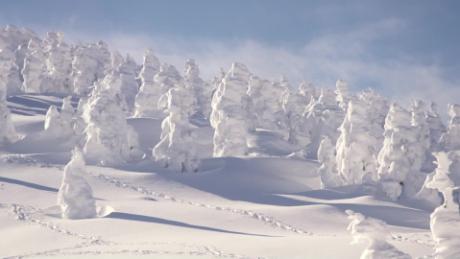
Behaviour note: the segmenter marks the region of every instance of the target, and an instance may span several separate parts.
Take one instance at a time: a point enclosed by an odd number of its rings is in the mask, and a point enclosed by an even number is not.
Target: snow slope
[[[318,162],[275,157],[233,158],[224,157],[203,160],[202,172],[183,174],[170,172],[154,162],[149,156],[142,161],[116,168],[88,166],[85,178],[92,187],[98,208],[98,218],[79,220],[68,220],[60,218],[56,202],[64,165],[69,161],[75,139],[57,139],[42,132],[44,115],[51,104],[60,107],[61,98],[52,96],[25,95],[8,98],[17,132],[26,137],[18,142],[0,149],[0,258],[25,257],[89,258],[102,256],[112,258],[142,257],[149,258],[358,258],[365,248],[364,244],[351,245],[352,237],[347,230],[349,220],[345,211],[350,210],[385,221],[391,233],[390,244],[415,258],[430,258],[433,253],[433,243],[429,229],[429,211],[372,197],[365,187],[343,189],[320,190],[320,180],[316,173]],[[147,118],[133,118],[128,121],[139,134],[141,147],[147,154],[158,141],[161,133],[160,120]],[[257,142],[265,142],[264,149],[283,146],[271,142],[270,133],[261,132]],[[276,150],[272,153],[281,154],[282,150]]]

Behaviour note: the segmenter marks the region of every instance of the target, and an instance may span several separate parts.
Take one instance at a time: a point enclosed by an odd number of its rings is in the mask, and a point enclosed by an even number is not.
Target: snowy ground
[[[69,160],[72,143],[66,139],[58,140],[41,132],[46,109],[51,104],[60,104],[60,97],[22,96],[9,99],[16,129],[27,138],[13,145],[0,149],[0,257],[31,257],[88,258],[99,256],[114,258],[139,257],[156,258],[359,258],[365,244],[350,245],[352,238],[346,229],[349,222],[344,211],[350,209],[388,222],[392,233],[391,244],[414,257],[431,258],[433,244],[429,230],[429,212],[365,195],[365,187],[352,190],[319,190],[319,180],[316,174],[317,163],[313,161],[299,161],[282,158],[250,158],[246,159],[228,158],[210,159],[203,162],[205,171],[195,174],[181,174],[169,172],[148,160],[119,168],[106,168],[89,166],[87,180],[92,186],[100,211],[100,218],[73,221],[59,218],[56,202],[63,167]],[[130,124],[134,125],[139,134],[145,150],[149,150],[158,140],[160,132],[159,121],[152,119],[131,119]]]

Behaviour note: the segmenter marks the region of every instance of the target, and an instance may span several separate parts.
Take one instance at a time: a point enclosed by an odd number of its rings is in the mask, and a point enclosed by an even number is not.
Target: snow
[[[383,121],[377,113],[385,114],[386,110],[384,105],[376,107],[379,109],[371,109],[379,103],[384,103],[383,98],[379,97],[372,93],[364,92],[357,98],[351,98],[349,102],[346,106],[347,110],[345,118],[339,129],[340,135],[337,141],[336,147],[337,153],[336,158],[337,168],[338,172],[347,184],[359,184],[373,182],[377,181],[377,155],[380,150],[383,139]]]
[[[122,81],[119,74],[116,71],[106,76],[95,88],[90,98],[86,102],[83,113],[83,117],[86,124],[85,132],[86,136],[83,151],[85,158],[96,161],[103,165],[117,164],[126,161],[131,161],[141,157],[137,134],[127,122],[123,108],[125,105],[124,99],[120,96]]]
[[[85,162],[82,154],[79,149],[74,149],[72,158],[69,163],[65,166],[62,183],[59,189],[57,202],[61,209],[62,217],[66,219],[78,219],[91,218],[97,216],[95,201],[93,197],[93,193],[91,188],[84,178],[85,173]]]
[[[67,43],[60,32],[50,32],[42,39],[27,29],[10,26],[0,30],[0,232],[3,238],[0,244],[0,257],[115,258],[138,257],[187,258],[456,258],[460,256],[459,220],[460,148],[460,105],[449,104],[449,122],[446,128],[435,106],[416,99],[409,108],[392,102],[370,89],[353,94],[345,81],[338,80],[334,89],[317,87],[306,81],[294,88],[285,77],[275,80],[261,77],[241,63],[234,62],[227,72],[221,72],[209,81],[200,76],[199,60],[187,59],[182,73],[172,65],[161,63],[151,50],[147,50],[142,64],[103,43]],[[354,238],[356,245],[349,246]]]
[[[354,242],[358,243],[363,241],[368,243],[368,245],[361,255],[360,259],[383,259],[387,258],[408,259],[412,258],[407,254],[400,251],[386,241],[389,235],[385,222],[371,218],[367,218],[363,215],[349,210],[347,213],[351,222],[348,228],[353,236]]]
[[[174,66],[167,64],[162,64],[160,67],[159,72],[154,76],[153,83],[144,85],[137,94],[135,98],[135,105],[136,109],[135,114],[136,117],[149,117],[162,118],[166,117],[165,111],[167,102],[161,99],[163,95],[165,99],[166,94],[168,90],[174,87],[178,84],[182,82],[182,78],[177,70]]]
[[[233,63],[231,68],[225,76],[217,88],[212,100],[212,110],[210,122],[214,130],[214,157],[235,156],[246,156],[249,152],[248,140],[250,132],[254,127],[253,123],[249,116],[248,106],[249,106],[247,91],[251,74],[245,65],[238,63]]]
[[[436,189],[441,192],[444,198],[443,204],[434,210],[430,217],[430,226],[433,237],[436,243],[436,247],[435,251],[436,258],[444,259],[451,258],[456,258],[460,256],[460,236],[457,232],[451,230],[460,228],[460,217],[459,213],[460,209],[459,202],[459,189],[450,178],[450,168],[451,162],[447,152],[440,152],[436,153],[437,163],[437,168],[430,179],[426,184],[428,188]]]
[[[71,147],[61,147],[52,151],[53,139],[47,145],[41,145],[38,149],[35,142],[12,144],[2,151],[0,162],[0,230],[10,238],[0,243],[0,255],[4,257],[27,255],[34,257],[53,256],[61,258],[90,258],[98,256],[116,257],[158,256],[165,258],[188,258],[192,256],[207,258],[231,257],[250,258],[358,258],[364,249],[362,245],[348,245],[352,238],[346,229],[349,222],[345,210],[349,209],[386,222],[391,232],[388,242],[414,258],[431,255],[433,247],[429,227],[429,216],[430,212],[392,202],[380,200],[358,190],[335,189],[319,190],[321,184],[317,172],[318,164],[314,161],[279,158],[212,158],[203,160],[200,173],[194,174],[176,174],[149,160],[116,168],[86,165],[84,177],[91,188],[98,208],[108,208],[104,211],[98,211],[96,218],[75,220],[62,219],[60,210],[55,206],[56,198],[61,183],[64,165],[69,162]],[[142,148],[148,150],[160,137],[160,121],[155,119],[130,119],[128,124],[133,125],[143,143],[152,143]],[[20,134],[28,135],[42,130],[45,110],[35,116],[13,115],[13,121]],[[59,99],[42,96],[35,96],[44,103],[60,106]],[[28,98],[11,99],[26,105]],[[37,103],[29,103],[30,110]],[[29,154],[33,146],[36,151]]]

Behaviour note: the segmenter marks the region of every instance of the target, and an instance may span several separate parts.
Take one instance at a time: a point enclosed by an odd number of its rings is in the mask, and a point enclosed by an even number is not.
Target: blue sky
[[[332,87],[337,78],[348,80],[352,89],[372,87],[387,95],[406,100],[415,97],[434,99],[442,103],[460,101],[460,28],[460,1],[391,0],[383,1],[305,1],[242,0],[224,1],[215,0],[121,1],[82,0],[76,1],[63,0],[57,1],[46,0],[32,1],[2,1],[0,11],[0,23],[29,27],[41,33],[51,30],[62,30],[71,41],[104,39],[115,48],[139,58],[146,47],[152,47],[163,61],[173,63],[180,68],[187,57],[195,58],[201,66],[205,76],[210,77],[218,71],[220,67],[227,68],[233,60],[244,62],[254,73],[273,79],[285,74],[294,85],[304,78],[319,86]]]

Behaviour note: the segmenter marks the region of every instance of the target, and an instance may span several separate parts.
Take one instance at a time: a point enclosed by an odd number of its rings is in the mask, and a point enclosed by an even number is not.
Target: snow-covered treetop
[[[441,146],[445,149],[449,151],[455,150],[459,150],[460,148],[460,105],[456,104],[450,104],[448,107],[449,120],[449,124],[446,132],[441,136],[440,141]]]
[[[44,40],[43,40],[45,44],[49,44],[51,46],[56,46],[64,43],[64,34],[61,32],[47,32],[47,34]]]
[[[337,106],[336,95],[333,90],[323,88],[320,92],[320,95],[316,103],[320,104],[323,108],[328,109],[333,109],[333,110],[337,109]]]
[[[119,68],[121,73],[132,75],[135,75],[136,69],[137,71],[138,66],[135,60],[128,54],[123,60],[123,61],[120,67]]]
[[[245,64],[235,62],[233,64],[232,62],[231,68],[227,74],[227,77],[238,78],[248,78],[252,75],[251,74]]]
[[[421,100],[414,100],[412,103],[411,107],[412,113],[412,121],[411,121],[414,126],[419,126],[426,123],[426,112],[427,108],[426,103]]]
[[[437,164],[437,168],[434,174],[430,180],[425,184],[429,188],[440,190],[444,190],[445,188],[454,187],[454,182],[450,179],[449,174],[449,170],[450,166],[452,163],[451,159],[449,157],[448,153],[444,152],[438,152],[434,154],[437,160],[435,163]]]
[[[19,45],[23,45],[27,44],[28,41],[33,38],[36,39],[38,38],[36,34],[30,30],[25,28],[18,28],[12,25],[8,25],[0,29],[0,49],[2,49],[6,48],[12,51],[16,50]]]
[[[270,85],[270,81],[259,77],[254,75],[253,74],[250,78],[247,91],[247,94],[252,97],[258,97],[262,95],[265,88],[266,88]]]
[[[144,85],[146,81],[147,82],[153,82],[153,78],[155,75],[160,69],[161,64],[160,63],[159,59],[156,57],[151,49],[147,49],[144,55],[142,68],[139,75]]]
[[[120,52],[116,51],[112,51],[114,52],[111,52],[111,69],[114,71],[119,71],[123,63],[123,57]]]
[[[155,67],[159,69],[160,65],[161,65],[159,60],[154,54],[153,50],[149,48],[145,51],[143,59],[143,64],[153,67]]]
[[[460,105],[458,104],[450,104],[448,107],[448,114],[450,119],[449,121],[450,125],[456,125],[460,124]]]
[[[14,54],[11,52],[4,49],[0,49],[0,78],[4,77],[6,78],[8,74],[8,72],[13,64],[13,60]]]
[[[396,103],[392,103],[391,105],[385,121],[385,130],[394,130],[398,128],[404,127],[405,128],[410,128],[411,126],[412,115],[411,114],[408,110],[404,109],[403,107]]]
[[[389,107],[388,101],[382,96],[373,90],[372,89],[368,89],[363,91],[358,94],[358,98],[366,104],[368,108],[368,113],[369,119],[379,124],[383,127],[386,115],[388,111]]]
[[[315,97],[316,93],[316,89],[314,85],[310,82],[302,81],[299,85],[298,90],[299,94],[300,94],[308,98],[309,99],[311,99],[311,97]]]
[[[199,72],[200,74],[199,68],[194,59],[188,59],[185,64],[185,73],[184,77],[187,79],[194,79],[199,77]]]
[[[340,80],[340,79],[336,81],[336,88],[335,92],[337,96],[336,99],[341,109],[346,110],[346,109],[349,99],[348,94],[349,96],[348,89],[348,85],[344,80]]]
[[[363,214],[354,212],[350,210],[346,211],[351,222],[348,226],[348,230],[350,231],[354,238],[354,242],[358,242],[367,241],[372,242],[376,240],[385,240],[389,234],[388,229],[387,231],[386,223],[380,220],[372,218],[366,218]]]
[[[72,151],[72,155],[71,159],[66,166],[64,170],[66,174],[78,174],[80,178],[84,172],[83,169],[85,168],[86,164],[83,153],[82,153],[81,149],[76,147]]]
[[[173,86],[178,83],[181,82],[182,78],[180,74],[176,68],[172,65],[165,63],[161,65],[160,70],[155,76],[154,79],[155,82],[159,82]]]

